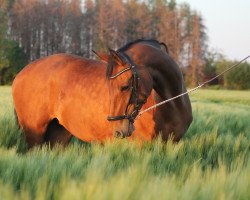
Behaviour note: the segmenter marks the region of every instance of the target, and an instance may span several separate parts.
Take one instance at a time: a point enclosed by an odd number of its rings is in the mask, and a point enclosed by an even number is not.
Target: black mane
[[[138,43],[144,42],[142,43],[147,43],[157,48],[161,49],[161,46],[165,46],[163,47],[165,48],[167,53],[168,53],[168,48],[166,44],[162,42],[161,43],[158,41],[154,39],[138,39],[131,42],[129,42],[117,50],[116,51],[117,53],[121,55],[121,57],[126,57],[126,56],[124,52],[126,51],[134,45]],[[115,64],[111,57],[109,59],[107,68],[106,73],[106,77],[108,78],[112,75],[113,69],[115,65]]]
[[[153,46],[157,48],[161,48],[161,44],[162,45],[166,48],[167,53],[168,51],[168,49],[166,44],[162,43],[161,43],[158,41],[154,39],[137,39],[137,40],[130,42],[129,42],[122,47],[117,50],[117,52],[123,52],[127,50],[135,44],[143,42],[146,43],[148,43]]]

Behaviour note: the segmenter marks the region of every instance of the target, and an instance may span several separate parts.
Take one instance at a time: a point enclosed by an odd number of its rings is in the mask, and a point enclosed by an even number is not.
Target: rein
[[[240,65],[241,63],[249,58],[250,58],[250,55],[249,55],[237,63],[231,66],[227,69],[222,72],[216,76],[207,81],[203,82],[205,83],[200,84],[196,87],[184,93],[178,95],[172,98],[165,100],[150,107],[146,109],[139,112],[138,117],[139,117],[144,113],[149,111],[164,104],[187,94],[193,92],[198,89],[209,83],[222,75],[234,68]]]

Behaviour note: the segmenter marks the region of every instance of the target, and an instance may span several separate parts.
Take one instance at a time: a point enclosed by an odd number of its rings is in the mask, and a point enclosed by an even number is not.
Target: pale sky
[[[245,57],[250,54],[250,0],[177,0],[178,3],[183,2],[187,2],[190,6],[192,10],[194,9],[198,11],[203,17],[205,26],[207,27],[208,40],[208,44],[210,49],[215,49],[222,53],[229,59],[241,59]]]

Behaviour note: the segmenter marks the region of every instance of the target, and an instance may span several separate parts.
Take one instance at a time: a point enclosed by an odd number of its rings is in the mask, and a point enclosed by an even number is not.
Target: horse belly
[[[66,91],[67,94],[64,99],[61,100],[60,105],[56,113],[59,121],[70,133],[79,139],[84,141],[89,142],[97,141],[102,142],[113,137],[112,131],[112,127],[107,120],[108,106],[107,94],[104,92],[98,91],[98,86],[95,86],[96,92],[91,94],[94,89],[93,86],[89,85],[86,83],[83,88],[77,88]],[[101,84],[100,88],[103,88],[103,85]],[[103,97],[97,97],[95,95]]]
[[[102,142],[113,137],[112,132],[109,125],[108,127],[103,121],[99,121],[91,120],[85,116],[80,117],[79,115],[72,115],[69,113],[65,113],[60,119],[59,117],[60,124],[61,124],[73,135],[79,139],[86,142],[93,142],[95,141]]]

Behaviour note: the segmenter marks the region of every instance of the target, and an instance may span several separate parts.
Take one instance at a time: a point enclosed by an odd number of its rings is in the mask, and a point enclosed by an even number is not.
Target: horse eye
[[[129,89],[129,85],[125,85],[127,86],[122,86],[121,89],[121,91],[124,91]]]

